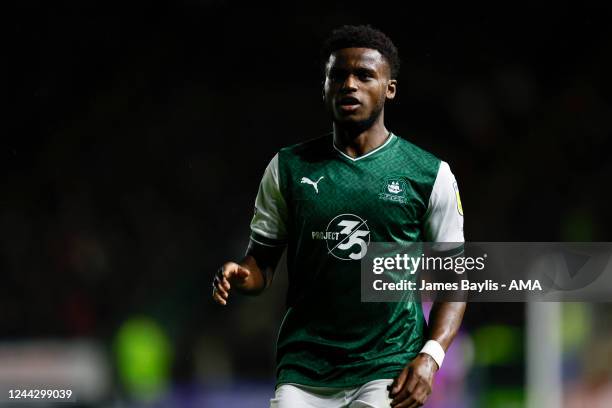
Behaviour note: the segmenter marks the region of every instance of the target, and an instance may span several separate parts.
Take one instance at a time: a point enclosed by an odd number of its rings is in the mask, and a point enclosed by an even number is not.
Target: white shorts
[[[307,386],[296,384],[282,384],[276,390],[274,398],[270,400],[270,408],[389,408],[391,401],[387,387],[394,381],[390,379],[382,379],[369,382],[360,387],[350,388],[340,388],[318,387]]]

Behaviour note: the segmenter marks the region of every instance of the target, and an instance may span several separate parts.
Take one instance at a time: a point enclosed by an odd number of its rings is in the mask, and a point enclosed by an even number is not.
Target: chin
[[[334,121],[339,124],[346,123],[357,123],[365,121],[369,119],[358,112],[346,113],[339,112],[334,114]]]
[[[342,128],[349,131],[354,132],[361,132],[366,130],[370,128],[373,124],[376,119],[372,120],[371,118],[362,119],[352,118],[340,118],[339,120],[335,120],[336,124]]]
[[[337,115],[334,120],[338,123],[355,123],[363,121],[364,119],[354,114],[351,114],[347,115]]]

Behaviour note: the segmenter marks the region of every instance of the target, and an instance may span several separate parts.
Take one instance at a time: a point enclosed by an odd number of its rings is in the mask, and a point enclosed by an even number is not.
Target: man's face
[[[377,50],[366,48],[344,48],[336,51],[329,56],[325,72],[324,95],[326,107],[332,115],[335,122],[341,125],[370,127],[382,112],[386,99],[394,99],[397,81],[390,79],[390,67],[386,60]]]

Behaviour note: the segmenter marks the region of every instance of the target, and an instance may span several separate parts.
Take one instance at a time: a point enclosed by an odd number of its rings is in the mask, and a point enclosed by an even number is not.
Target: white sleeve
[[[279,177],[278,155],[277,153],[268,165],[261,181],[255,203],[255,212],[250,225],[251,229],[251,239],[260,244],[268,246],[278,246],[286,244],[287,234],[287,207],[286,202],[280,188]]]
[[[457,183],[447,163],[443,161],[440,164],[437,176],[430,196],[428,208],[425,215],[425,220],[424,224],[426,241],[434,242],[464,243],[463,224],[463,211],[459,194]]]

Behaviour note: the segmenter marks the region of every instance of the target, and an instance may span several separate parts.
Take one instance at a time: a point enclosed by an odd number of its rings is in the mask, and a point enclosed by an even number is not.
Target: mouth
[[[353,111],[357,109],[361,104],[361,102],[356,98],[348,96],[345,96],[338,101],[338,104],[341,109],[345,111]]]

